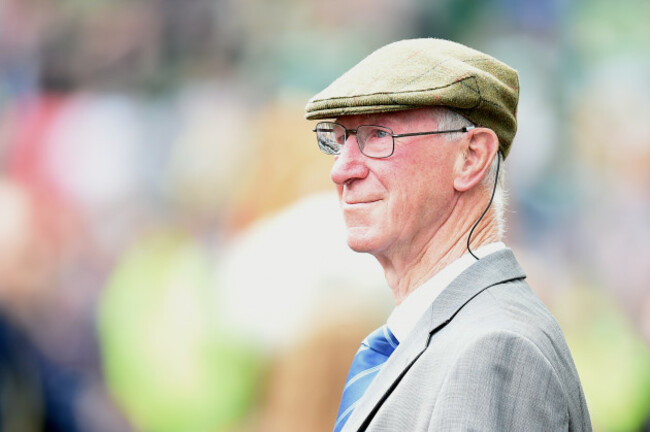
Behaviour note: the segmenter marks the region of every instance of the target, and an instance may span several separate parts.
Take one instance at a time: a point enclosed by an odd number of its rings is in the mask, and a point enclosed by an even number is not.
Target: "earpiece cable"
[[[475,255],[471,249],[470,244],[472,235],[474,231],[477,227],[488,211],[493,201],[495,194],[497,186],[500,166],[501,158],[500,150],[497,153],[497,165],[495,177],[494,184],[492,192],[491,197],[487,206],[480,217],[478,219],[473,226],[468,236],[467,243],[467,249],[470,254],[477,260],[479,260],[479,257]]]

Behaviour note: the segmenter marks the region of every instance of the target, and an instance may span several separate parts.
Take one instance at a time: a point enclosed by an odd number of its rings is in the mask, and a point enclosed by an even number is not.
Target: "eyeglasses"
[[[318,144],[321,151],[326,154],[331,155],[340,155],[343,146],[350,135],[354,134],[357,138],[357,142],[361,153],[370,158],[386,158],[391,156],[394,152],[394,138],[435,134],[451,133],[460,132],[464,133],[474,128],[474,126],[469,126],[453,130],[434,131],[399,134],[394,134],[390,128],[382,126],[368,125],[359,126],[355,129],[346,129],[343,125],[332,122],[319,122],[313,131],[316,133]]]

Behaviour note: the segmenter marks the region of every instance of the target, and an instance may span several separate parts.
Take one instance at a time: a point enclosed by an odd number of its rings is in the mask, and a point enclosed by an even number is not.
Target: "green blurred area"
[[[650,348],[622,311],[615,298],[609,294],[584,285],[579,286],[560,297],[554,305],[554,309],[563,328],[581,379],[595,429],[607,431],[640,431],[650,409]]]
[[[139,430],[164,431],[209,431],[220,430],[241,420],[248,411],[260,390],[262,357],[254,345],[220,329],[218,293],[215,289],[212,264],[200,246],[186,235],[170,232],[148,236],[132,246],[121,259],[104,293],[99,318],[103,357],[109,386]]]

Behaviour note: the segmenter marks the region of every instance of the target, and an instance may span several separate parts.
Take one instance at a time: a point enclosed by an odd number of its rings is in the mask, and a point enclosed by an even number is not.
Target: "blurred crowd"
[[[305,100],[369,52],[392,40],[415,37],[444,37],[475,47],[507,62],[520,71],[519,131],[507,164],[510,195],[506,243],[521,255],[533,287],[550,307],[567,333],[597,431],[650,431],[650,25],[650,3],[644,0],[572,0],[317,1],[207,0],[0,0],[0,431],[330,431],[346,372],[359,340],[391,311],[391,297],[378,264],[370,257],[349,252],[328,173],[330,160],[318,154],[310,123],[302,119]]]

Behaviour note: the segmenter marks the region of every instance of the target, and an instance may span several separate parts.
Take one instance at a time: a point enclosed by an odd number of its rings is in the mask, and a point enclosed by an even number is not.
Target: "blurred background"
[[[510,197],[507,242],[519,256],[535,291],[549,306],[564,328],[582,380],[596,431],[650,431],[650,2],[646,0],[437,0],[275,0],[0,0],[0,429],[8,431],[331,431],[345,374],[360,340],[389,314],[392,298],[374,258],[349,252],[329,175],[331,160],[319,152],[303,110],[306,100],[372,51],[390,41],[415,37],[442,37],[464,43],[499,58],[520,71],[519,131],[507,163]]]

